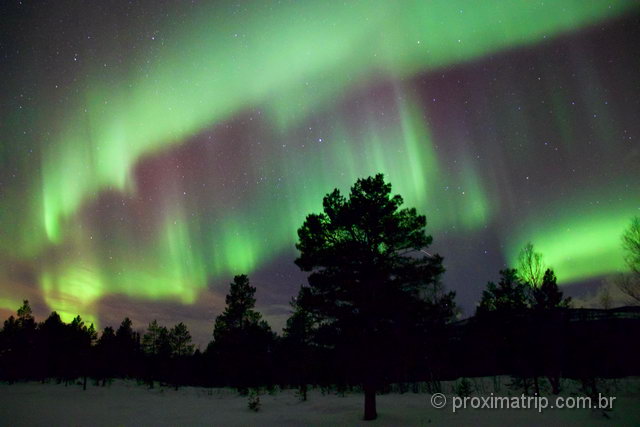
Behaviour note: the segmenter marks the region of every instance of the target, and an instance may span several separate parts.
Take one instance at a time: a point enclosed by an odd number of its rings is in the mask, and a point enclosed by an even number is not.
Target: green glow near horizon
[[[25,217],[0,207],[0,221],[20,224],[1,248],[40,262],[39,283],[47,304],[68,320],[76,313],[94,322],[96,305],[103,296],[121,294],[133,297],[194,303],[210,279],[254,271],[283,251],[292,250],[296,231],[306,214],[320,210],[322,196],[337,186],[345,192],[356,178],[383,172],[406,203],[427,214],[430,230],[458,229],[472,232],[490,223],[500,204],[472,157],[462,157],[460,168],[446,169],[424,116],[424,108],[402,84],[418,74],[477,59],[492,53],[546,41],[552,37],[619,16],[635,6],[626,1],[584,2],[580,0],[540,3],[495,0],[490,2],[413,1],[395,2],[362,1],[293,3],[279,9],[273,1],[255,1],[244,16],[226,13],[226,6],[200,6],[183,26],[167,23],[164,45],[139,53],[131,52],[125,64],[104,67],[100,58],[86,64],[71,107],[55,125],[50,139],[41,143],[39,170],[28,187],[27,202],[19,191],[8,193],[8,205],[24,207]],[[79,212],[106,190],[138,197],[132,170],[143,159],[160,155],[202,132],[255,107],[263,111],[267,136],[295,143],[296,129],[318,111],[327,114],[349,95],[381,78],[395,82],[397,112],[383,125],[373,115],[357,128],[336,114],[323,146],[290,152],[271,147],[257,153],[273,171],[271,180],[283,175],[284,198],[256,190],[247,194],[245,208],[216,213],[212,218],[194,218],[178,200],[179,189],[167,189],[168,204],[178,207],[165,210],[157,233],[134,254],[113,247],[107,255],[100,243],[89,244],[91,232],[78,223]],[[535,244],[557,268],[562,281],[608,272],[617,263],[608,259],[606,269],[587,268],[591,252],[576,253],[574,261],[562,262],[565,246],[543,238],[573,222],[570,218],[536,234]],[[131,243],[125,231],[112,238],[119,243]],[[618,221],[605,227],[603,233],[617,230]],[[49,254],[69,252],[62,262]],[[573,229],[582,230],[590,223],[577,222]],[[290,171],[290,165],[303,165],[305,170]],[[605,238],[604,234],[588,235],[588,239]],[[457,191],[443,192],[444,183]]]
[[[16,311],[17,308],[21,306],[22,302],[23,301],[16,298],[6,297],[8,298],[2,297],[0,297],[0,309],[3,309],[13,311],[11,312]]]
[[[542,221],[538,218],[531,218],[521,226],[525,230],[511,240],[508,252],[510,265],[517,266],[517,257],[520,250],[528,242],[532,242],[536,250],[543,255],[545,263],[554,270],[560,283],[564,284],[595,277],[628,271],[624,258],[621,243],[622,233],[629,224],[632,214],[638,207],[633,202],[619,203],[604,209],[590,205],[586,200],[573,200],[573,207],[557,205],[549,209],[554,215]]]
[[[97,324],[94,305],[105,292],[101,279],[95,272],[89,269],[74,266],[58,275],[54,273],[44,273],[40,279],[41,287],[44,295],[44,299],[48,306],[58,313],[64,322],[71,322],[78,314],[86,321],[84,322]]]

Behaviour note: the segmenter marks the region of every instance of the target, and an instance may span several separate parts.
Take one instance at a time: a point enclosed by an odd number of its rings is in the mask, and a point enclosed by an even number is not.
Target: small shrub
[[[462,397],[467,397],[471,395],[473,391],[472,385],[470,381],[466,378],[462,378],[459,382],[455,384],[454,388],[454,392],[457,396]]]
[[[300,387],[295,392],[296,397],[301,401],[307,401],[308,395],[308,388],[306,384],[298,386]]]
[[[501,391],[501,378],[498,376],[493,376],[493,387],[494,393],[500,393]]]
[[[523,391],[525,395],[530,395],[530,390],[533,386],[533,381],[526,377],[520,376],[511,376],[511,382],[507,386],[510,390],[517,391]]]
[[[248,408],[254,412],[258,412],[261,408],[261,404],[259,395],[255,390],[251,390],[249,394],[248,401]]]
[[[424,384],[427,392],[428,394],[438,393],[442,392],[442,386],[440,381],[436,380],[430,380],[432,381],[428,381]]]

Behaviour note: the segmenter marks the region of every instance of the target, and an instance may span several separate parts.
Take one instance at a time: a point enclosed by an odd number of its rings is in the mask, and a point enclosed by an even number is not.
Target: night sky
[[[28,297],[40,319],[55,309],[67,321],[77,314],[101,326],[118,324],[126,314],[141,328],[154,318],[167,325],[185,320],[200,343],[208,340],[233,275],[247,273],[257,288],[258,307],[278,330],[289,310],[288,303],[306,277],[294,266],[296,231],[308,213],[320,211],[322,196],[337,187],[345,191],[357,178],[383,172],[407,204],[426,214],[433,247],[445,260],[444,284],[456,291],[464,314],[471,315],[487,281],[496,279],[500,269],[513,264],[519,249],[530,240],[555,270],[564,289],[573,289],[624,269],[619,235],[640,208],[640,5],[639,1],[490,1],[311,1],[197,2],[151,0],[135,2],[11,1],[0,4],[0,313],[4,319]]]

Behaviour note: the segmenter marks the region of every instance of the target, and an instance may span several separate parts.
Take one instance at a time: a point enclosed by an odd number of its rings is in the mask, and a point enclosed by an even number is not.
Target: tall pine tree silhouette
[[[361,383],[365,392],[364,419],[371,420],[377,418],[376,391],[379,386],[392,379],[418,346],[424,332],[420,327],[433,311],[433,305],[425,297],[444,270],[441,257],[429,255],[426,250],[433,240],[425,233],[426,219],[412,208],[401,208],[403,197],[391,194],[391,185],[385,182],[382,173],[373,177],[357,180],[347,199],[337,189],[323,198],[323,213],[308,215],[303,225],[298,231],[299,240],[296,246],[301,253],[295,262],[303,271],[310,272],[308,291],[303,292],[298,303],[316,322],[318,343],[332,349],[337,358],[335,366],[345,366],[345,381]],[[451,304],[453,295],[449,294],[436,306]],[[452,306],[443,311],[444,319],[452,314]]]
[[[244,275],[237,275],[230,286],[230,290],[226,298],[226,307],[223,313],[216,318],[213,335],[214,339],[208,349],[208,353],[212,356],[217,367],[216,372],[217,380],[229,385],[243,389],[268,382],[270,375],[270,359],[275,336],[267,322],[263,320],[261,314],[255,310],[255,296],[256,288],[250,285],[248,277]]]

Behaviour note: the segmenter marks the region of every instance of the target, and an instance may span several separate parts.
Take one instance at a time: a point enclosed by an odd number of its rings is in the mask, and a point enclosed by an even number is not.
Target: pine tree
[[[307,387],[309,382],[310,368],[313,362],[314,355],[312,345],[312,340],[314,332],[314,322],[310,313],[304,309],[300,302],[304,299],[304,293],[309,289],[301,287],[298,296],[292,299],[290,303],[293,310],[292,314],[287,320],[286,325],[283,331],[283,337],[282,344],[284,356],[287,360],[286,365],[289,371],[297,377],[293,381],[299,385],[299,396],[302,401],[307,401]]]
[[[228,385],[236,386],[242,389],[270,381],[269,376],[271,370],[269,366],[272,348],[274,343],[275,337],[268,324],[262,318],[261,314],[254,309],[256,300],[254,296],[256,288],[251,286],[247,275],[237,275],[230,286],[230,290],[226,298],[226,306],[224,312],[216,318],[213,332],[214,340],[209,346],[208,351],[209,355],[215,359],[214,363],[218,369],[217,378]]]
[[[236,275],[230,286],[230,290],[225,299],[226,307],[223,313],[216,318],[214,329],[214,339],[217,339],[229,331],[236,329],[241,329],[249,325],[255,324],[261,322],[261,316],[258,312],[254,310],[256,300],[254,296],[256,288],[251,286],[247,275]]]
[[[169,332],[167,328],[158,324],[157,320],[153,320],[148,326],[147,330],[143,336],[142,343],[142,347],[146,354],[153,356],[161,356],[163,355],[168,356],[171,352],[171,346],[169,336]]]
[[[382,174],[356,181],[347,199],[337,189],[324,197],[322,213],[308,215],[303,225],[298,231],[299,240],[296,246],[300,253],[296,263],[304,272],[310,272],[308,289],[299,302],[304,310],[309,313],[317,324],[317,343],[331,349],[338,359],[335,366],[345,366],[345,380],[354,381],[356,377],[365,390],[364,420],[377,418],[375,394],[377,388],[390,377],[400,378],[399,366],[406,366],[425,334],[423,326],[432,314],[432,305],[423,297],[444,271],[441,256],[427,254],[426,249],[433,239],[425,233],[426,218],[411,208],[400,208],[404,201],[400,195],[391,195],[391,185],[385,182]],[[444,322],[453,315],[452,307],[448,307],[437,321]]]
[[[116,375],[115,360],[117,356],[117,347],[115,331],[110,325],[104,328],[97,342],[96,349],[99,369],[99,378],[102,378],[102,386],[105,386],[107,379],[111,378]]]
[[[133,364],[139,344],[139,335],[133,331],[132,322],[127,316],[122,322],[115,334],[115,343],[117,350],[118,373],[122,376],[131,376],[133,373]]]
[[[17,321],[20,327],[25,328],[35,328],[35,322],[30,305],[28,300],[24,300],[22,305],[17,311]]]
[[[480,303],[477,309],[477,314],[482,315],[491,312],[496,312],[504,314],[510,314],[521,313],[529,307],[529,297],[528,293],[529,289],[520,279],[516,269],[506,269],[500,271],[501,278],[497,285],[493,282],[489,282],[486,289],[483,293]]]
[[[540,310],[548,310],[558,308],[565,308],[569,307],[571,299],[570,297],[564,298],[562,291],[559,290],[556,277],[552,269],[547,269],[544,274],[540,287],[533,289],[533,308]]]
[[[554,394],[560,393],[561,363],[558,350],[564,345],[565,337],[563,331],[564,327],[563,322],[564,316],[557,310],[570,307],[571,297],[564,298],[557,284],[557,279],[552,269],[546,269],[540,287],[532,289],[532,307],[534,311],[534,325],[530,327],[531,332],[528,337],[530,341],[532,349],[529,353],[532,359],[538,375],[544,369]],[[534,377],[536,393],[540,393],[537,375]]]
[[[189,356],[193,353],[194,345],[191,343],[192,339],[190,332],[189,334],[188,328],[181,321],[172,328],[169,334],[169,339],[171,346],[171,352],[172,356],[177,357]]]

